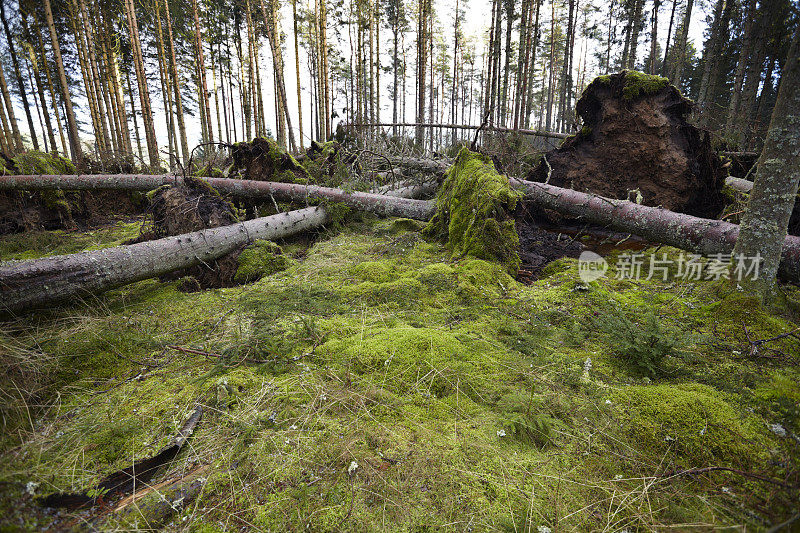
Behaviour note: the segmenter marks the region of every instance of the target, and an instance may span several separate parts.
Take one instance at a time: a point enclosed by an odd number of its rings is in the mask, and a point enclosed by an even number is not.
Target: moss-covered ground
[[[107,474],[153,454],[168,442],[199,401],[206,411],[187,447],[153,483],[195,471],[205,480],[200,496],[165,520],[147,514],[142,500],[124,513],[80,512],[70,524],[77,528],[235,531],[538,531],[763,530],[797,513],[797,491],[783,485],[798,485],[800,341],[790,336],[763,344],[759,354],[750,356],[747,339],[771,338],[796,328],[798,291],[787,289],[781,309],[767,312],[726,283],[707,281],[616,280],[613,274],[584,286],[579,280],[575,260],[557,260],[533,285],[519,285],[497,263],[454,257],[445,246],[425,240],[415,225],[396,219],[364,219],[318,237],[313,244],[281,242],[289,267],[245,286],[189,293],[178,292],[178,282],[143,281],[71,307],[56,308],[1,323],[0,352],[6,374],[1,384],[3,430],[0,445],[0,522],[6,530],[40,529],[54,520],[31,496],[87,489]],[[131,236],[131,226],[122,224],[99,232],[40,234],[0,238],[1,260],[70,251],[115,243]],[[738,470],[680,474],[684,470],[711,466]],[[208,355],[189,353],[169,346],[192,349]]]

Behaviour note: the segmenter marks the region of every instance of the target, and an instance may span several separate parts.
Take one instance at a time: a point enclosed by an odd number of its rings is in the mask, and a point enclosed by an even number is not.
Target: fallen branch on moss
[[[63,300],[96,294],[120,286],[194,266],[223,256],[242,246],[259,239],[273,240],[309,230],[324,224],[330,218],[324,207],[309,207],[303,209],[256,219],[244,222],[146,242],[69,255],[57,256],[34,260],[8,262],[0,264],[0,311],[17,312]]]
[[[202,407],[198,405],[185,423],[175,436],[172,444],[165,447],[152,457],[138,461],[131,466],[113,473],[102,480],[97,486],[83,493],[59,493],[50,495],[40,500],[43,506],[53,508],[67,508],[73,510],[92,506],[102,503],[104,499],[133,491],[136,486],[145,486],[155,475],[160,468],[170,462],[181,450],[193,432],[203,413]]]
[[[715,471],[726,471],[744,477],[780,486],[784,488],[797,490],[799,486],[790,484],[780,480],[759,474],[740,470],[728,467],[714,466],[689,469],[677,472],[668,472],[657,477],[668,479],[689,475],[693,476]]]
[[[258,239],[274,240],[317,228],[330,220],[329,210],[321,205],[278,214],[248,221],[140,243],[69,255],[49,257],[41,259],[0,263],[0,312],[18,312],[65,300],[96,294],[131,283],[199,265],[224,256]],[[208,179],[207,182],[236,182],[237,190],[272,191],[281,199],[321,198],[341,202],[357,209],[385,215],[426,220],[435,211],[433,202],[364,193],[351,193],[341,190],[281,183]]]

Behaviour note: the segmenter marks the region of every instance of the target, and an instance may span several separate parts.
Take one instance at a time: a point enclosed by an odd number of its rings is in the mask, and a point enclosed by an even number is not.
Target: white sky
[[[477,44],[478,58],[475,69],[480,69],[480,56],[483,52],[491,19],[491,0],[458,0],[464,10],[463,31],[468,40],[471,35]],[[263,96],[267,126],[274,136],[276,131],[271,56],[266,40],[262,39],[260,60]],[[167,147],[167,126],[157,71],[155,65],[149,65],[148,74],[150,81],[149,87],[159,148],[165,154]],[[286,38],[284,47],[285,81],[292,123],[297,137],[297,123],[295,55],[293,38]],[[301,43],[300,57],[301,71],[301,88],[304,118],[304,144],[308,147],[312,126],[310,118],[311,97],[308,59]],[[443,37],[452,44],[454,1],[434,0],[434,9],[444,30]],[[696,1],[688,36],[698,49],[702,47],[705,16],[703,2],[699,8]],[[386,122],[391,120],[392,103],[389,97],[388,87],[392,80],[392,74],[381,74],[381,119]],[[185,116],[190,149],[200,141],[200,123],[196,112],[194,116]],[[664,47],[672,2],[665,2],[659,13],[659,41]],[[390,42],[391,32],[387,29],[381,29],[381,61],[384,66],[390,64]],[[285,1],[281,10],[283,30],[286,34],[291,32],[291,6]],[[413,78],[407,80],[409,93],[405,121],[413,121]],[[15,109],[19,126],[24,135],[28,129],[21,103],[17,102]],[[647,54],[645,39],[649,38],[649,26],[643,30],[639,46],[639,58]],[[90,124],[85,97],[75,101],[82,109],[81,118],[86,124]],[[589,49],[589,74],[597,74],[597,67]],[[31,109],[40,143],[42,138],[36,111]],[[576,69],[578,62],[577,55],[584,45],[583,40],[576,36]],[[549,3],[542,6],[542,17],[549,17]],[[146,160],[146,148],[142,126],[140,121],[140,134]],[[188,77],[190,65],[178,66],[184,72],[183,77]],[[410,31],[406,38],[407,46],[413,43],[414,34]],[[349,45],[345,40],[338,48],[346,53]],[[88,141],[92,139],[92,133],[85,131],[82,137]],[[329,24],[329,40],[334,44],[333,30]],[[211,103],[212,120],[216,118],[213,97]],[[336,107],[341,118],[342,102],[340,98]],[[241,127],[237,125],[238,140],[243,140]],[[219,133],[214,122],[213,128],[216,141]],[[680,2],[676,17],[680,14],[684,2]],[[210,73],[207,81],[211,90],[211,78]],[[410,74],[413,76],[413,65],[409,65]],[[140,105],[137,98],[136,106],[139,111]],[[343,28],[344,39],[348,31]],[[409,61],[413,64],[413,51]],[[135,144],[132,127],[132,139]]]

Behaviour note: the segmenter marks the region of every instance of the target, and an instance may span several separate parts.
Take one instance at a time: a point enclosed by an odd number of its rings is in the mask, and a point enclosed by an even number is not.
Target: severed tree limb
[[[745,179],[734,177],[726,177],[725,184],[734,189],[740,192],[744,193],[748,193],[752,190],[753,182]]]

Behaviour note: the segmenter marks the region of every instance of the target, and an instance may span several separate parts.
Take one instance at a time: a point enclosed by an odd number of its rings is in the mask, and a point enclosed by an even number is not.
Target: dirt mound
[[[223,199],[218,192],[204,181],[188,177],[181,186],[166,185],[151,193],[151,201],[146,220],[142,227],[142,234],[128,244],[188,233],[205,229],[233,224],[239,221],[232,205]],[[238,264],[240,249],[215,260],[162,276],[161,280],[173,280],[189,276],[190,278],[181,287],[186,291],[233,286]]]
[[[708,136],[686,121],[693,104],[664,78],[628,71],[598,77],[587,87],[575,109],[585,125],[578,135],[569,138],[558,148],[546,154],[537,167],[529,175],[527,179],[619,199],[636,199],[645,205],[660,206],[670,210],[714,219],[724,207],[724,198],[721,191],[727,172],[718,156],[713,152]]]
[[[142,213],[146,203],[141,193],[124,191],[74,191],[46,190],[44,191],[0,191],[0,235],[36,230],[68,230],[100,226],[120,219],[127,220]],[[38,174],[76,174],[77,170],[70,160],[60,156],[34,151],[30,151],[11,158],[4,157],[0,163],[0,173],[29,175]]]
[[[299,183],[309,183],[313,181],[309,173],[292,155],[287,153],[279,147],[275,141],[267,138],[257,137],[251,142],[241,142],[233,145],[231,153],[234,167],[240,178],[250,180]]]

